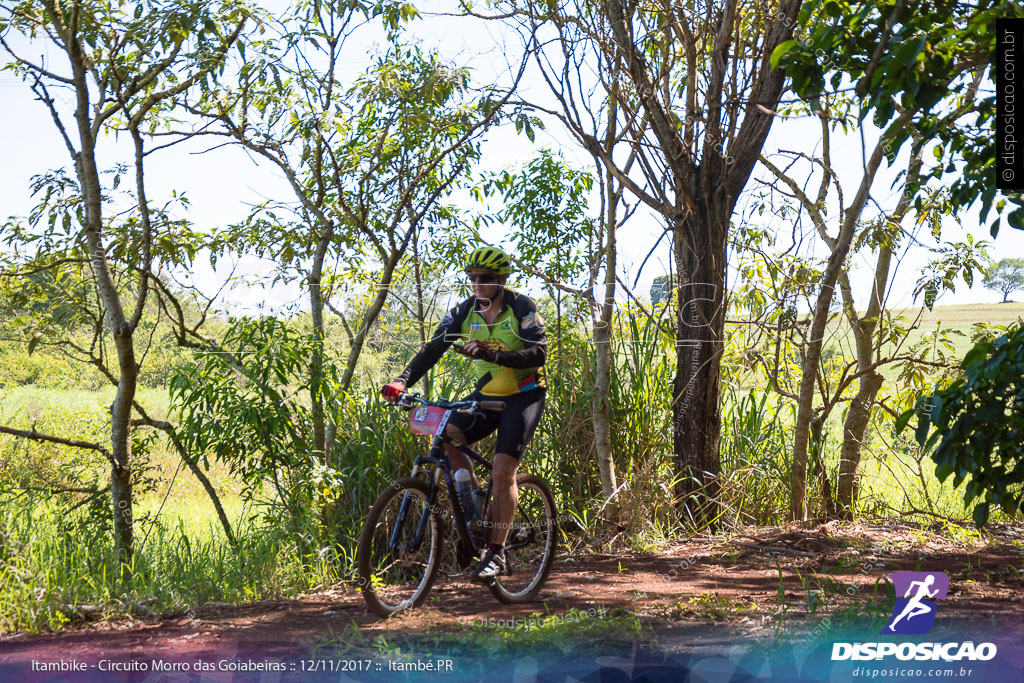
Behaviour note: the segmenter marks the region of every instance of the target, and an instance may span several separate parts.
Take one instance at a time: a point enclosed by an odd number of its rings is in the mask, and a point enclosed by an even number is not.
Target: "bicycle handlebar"
[[[486,400],[474,400],[452,401],[445,399],[431,400],[424,398],[416,393],[402,391],[395,403],[395,407],[411,408],[413,403],[417,403],[423,405],[439,407],[452,410],[472,412],[478,410],[503,411],[507,405],[504,401]]]

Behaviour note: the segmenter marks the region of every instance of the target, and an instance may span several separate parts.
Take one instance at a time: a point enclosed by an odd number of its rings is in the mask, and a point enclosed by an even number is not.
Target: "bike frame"
[[[450,459],[444,449],[444,444],[450,444],[472,460],[484,466],[489,471],[494,466],[481,455],[464,444],[457,442],[445,432],[451,415],[457,409],[448,409],[443,417],[435,434],[428,455],[416,457],[411,477],[415,477],[423,470],[424,465],[434,465],[434,470],[430,482],[427,505],[421,514],[414,537],[405,547],[414,552],[419,549],[430,514],[437,502],[441,479],[443,475],[450,499],[460,541],[465,544],[466,548],[473,549],[473,542],[468,532],[463,506],[454,481]],[[408,510],[410,493],[406,492],[403,497],[389,543],[393,550],[402,550],[398,537]],[[491,485],[489,481],[486,500],[491,500]]]
[[[451,414],[457,411],[474,412],[479,409],[479,401],[457,402],[447,409],[437,428],[427,456],[416,456],[411,476],[415,477],[424,470],[424,466],[434,465],[433,474],[430,480],[427,504],[420,516],[414,536],[409,544],[401,544],[399,537],[408,510],[410,493],[406,492],[400,505],[396,523],[389,539],[389,547],[394,551],[408,550],[414,553],[418,550],[423,540],[423,535],[431,513],[437,503],[440,482],[443,475],[451,503],[460,544],[470,551],[475,549],[467,527],[464,508],[455,484],[450,460],[443,446],[448,443],[490,472],[493,468],[492,463],[466,445],[456,441],[446,433]],[[530,524],[527,536],[505,545],[508,551],[534,542],[536,532],[529,515],[520,508],[521,512]],[[486,498],[489,508],[492,497],[493,480],[488,485]],[[485,516],[487,511],[480,511],[481,516]]]

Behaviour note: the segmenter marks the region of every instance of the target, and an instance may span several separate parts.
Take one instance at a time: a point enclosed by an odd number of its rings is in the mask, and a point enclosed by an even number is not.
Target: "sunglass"
[[[498,276],[494,274],[486,274],[471,273],[467,274],[470,283],[492,284],[498,282]]]

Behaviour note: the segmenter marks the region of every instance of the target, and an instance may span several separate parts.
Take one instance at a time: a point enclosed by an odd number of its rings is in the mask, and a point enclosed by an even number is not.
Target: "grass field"
[[[922,312],[922,322],[927,325],[940,321],[946,326],[964,329],[969,329],[972,324],[979,322],[987,322],[995,324],[1007,324],[1024,319],[1024,302],[1011,302],[1007,303],[955,305],[945,306],[938,305],[931,311],[925,308],[904,309],[901,313],[908,318]]]
[[[937,306],[931,311],[925,308],[905,309],[897,312],[909,321],[919,320],[919,327],[911,333],[907,345],[912,345],[921,339],[926,334],[933,332],[939,323],[944,328],[963,334],[954,336],[957,355],[962,357],[973,345],[971,339],[977,325],[1003,326],[1024,322],[1024,303],[1011,302],[1004,304],[978,304],[947,306]]]
[[[886,354],[904,355],[925,339],[934,350],[941,350],[943,356],[950,360],[962,358],[974,345],[974,338],[981,328],[997,328],[1015,324],[1024,324],[1024,303],[1011,302],[1006,304],[978,304],[943,306],[936,306],[931,311],[922,307],[895,309],[890,312],[904,328],[911,328],[908,335],[898,343],[889,343],[885,345]],[[827,325],[824,337],[826,350],[830,349],[852,359],[856,356],[855,344],[847,318],[837,316]]]
[[[97,390],[58,389],[32,385],[0,388],[0,423],[26,429],[34,424],[39,431],[65,437],[95,440],[101,444],[110,442],[103,423],[115,392],[113,386]],[[140,497],[138,514],[162,510],[161,516],[169,525],[176,525],[179,520],[191,526],[215,520],[213,506],[198,480],[184,467],[177,453],[168,447],[163,437],[159,436],[154,443],[149,458],[150,476],[156,480],[156,487],[150,494]],[[212,462],[207,474],[220,496],[228,514],[234,517],[240,512],[239,487],[225,466],[217,462]],[[137,399],[154,419],[166,419],[169,406],[169,396],[163,388],[141,387]],[[4,442],[15,443],[12,437],[0,436],[0,462],[10,454],[3,447]],[[87,452],[70,450],[70,457],[84,458]],[[100,476],[105,476],[106,465],[102,465]]]

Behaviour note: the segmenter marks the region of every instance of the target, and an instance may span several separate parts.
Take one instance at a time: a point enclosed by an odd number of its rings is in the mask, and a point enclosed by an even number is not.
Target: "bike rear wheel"
[[[380,616],[388,616],[404,609],[421,606],[437,577],[443,536],[441,519],[436,510],[428,507],[429,488],[427,483],[413,477],[405,477],[394,482],[378,496],[371,508],[360,536],[357,552],[357,562],[360,584],[364,598],[370,611]],[[421,538],[418,544],[413,543],[416,534],[422,527]]]
[[[489,587],[493,595],[501,602],[511,604],[531,601],[537,596],[550,572],[556,551],[558,534],[556,508],[554,498],[546,482],[538,476],[530,474],[518,474],[517,479],[519,498],[514,518],[505,542],[506,573],[498,578]]]

